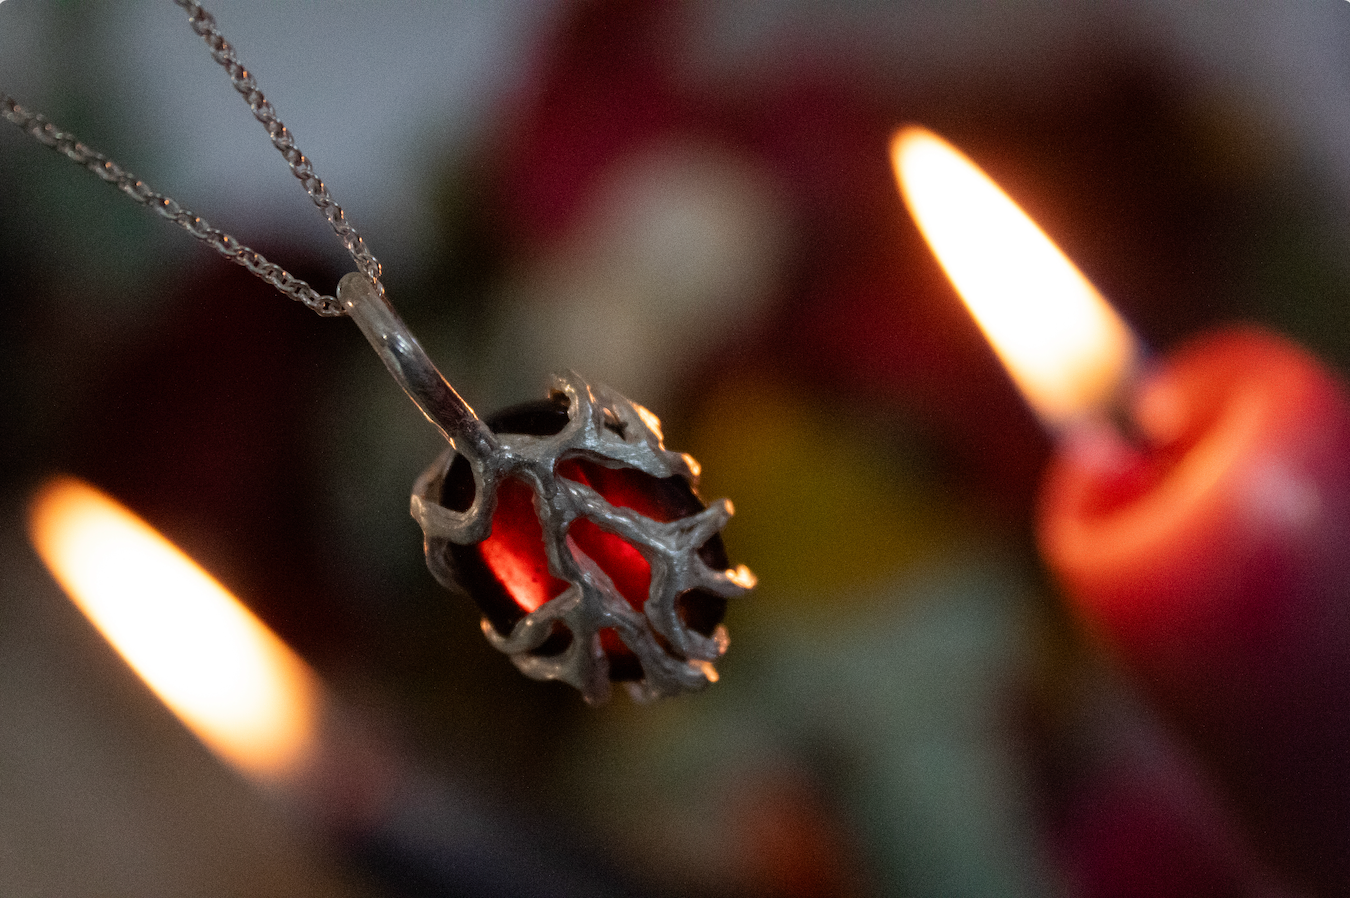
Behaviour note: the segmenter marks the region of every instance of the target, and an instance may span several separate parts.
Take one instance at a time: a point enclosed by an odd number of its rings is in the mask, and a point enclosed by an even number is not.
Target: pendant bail
[[[394,378],[432,424],[436,426],[455,450],[469,457],[480,459],[501,450],[489,429],[443,376],[385,296],[367,276],[359,272],[350,272],[339,281],[337,297],[347,315],[353,319]]]

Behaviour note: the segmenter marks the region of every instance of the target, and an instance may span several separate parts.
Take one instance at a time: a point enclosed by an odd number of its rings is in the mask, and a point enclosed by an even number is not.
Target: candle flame
[[[30,506],[29,535],[43,561],[76,604],[156,694],[217,756],[258,781],[274,783],[294,772],[313,751],[319,699],[319,683],[306,664],[219,583],[151,527],[115,501],[84,482],[60,476],[43,485]]]
[[[891,142],[891,155],[901,192],[921,231],[951,281],[1037,415],[1046,424],[1059,430],[1082,418],[1103,413],[1115,401],[1139,359],[1138,341],[1101,295],[1049,238],[983,171],[950,144],[928,130],[911,125],[898,131]]]

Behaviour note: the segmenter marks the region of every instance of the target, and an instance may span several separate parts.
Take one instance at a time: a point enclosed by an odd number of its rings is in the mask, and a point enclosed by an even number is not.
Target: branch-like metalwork
[[[493,434],[445,380],[383,296],[366,276],[353,272],[339,282],[338,298],[403,388],[451,444],[414,485],[410,511],[424,531],[427,562],[435,577],[450,588],[461,588],[447,551],[449,544],[472,545],[489,536],[501,483],[512,477],[531,486],[551,574],[569,584],[563,592],[517,622],[509,634],[501,635],[485,618],[482,626],[488,639],[532,679],[558,679],[578,688],[589,703],[603,702],[610,694],[609,661],[600,639],[602,630],[614,631],[641,663],[643,679],[628,685],[635,698],[647,700],[700,688],[717,678],[713,663],[724,654],[729,641],[722,625],[707,636],[690,628],[679,615],[678,598],[693,589],[728,599],[752,589],[756,579],[744,565],[717,571],[701,558],[698,551],[724,527],[734,511],[729,500],[718,500],[696,514],[665,523],[613,505],[589,486],[557,475],[558,463],[570,458],[583,458],[611,468],[632,468],[658,479],[680,476],[693,488],[699,475],[698,465],[690,456],[665,449],[659,419],[645,408],[604,387],[591,385],[575,373],[555,377],[552,390],[566,399],[568,423],[555,435]],[[633,545],[651,565],[651,589],[642,610],[633,609],[599,565],[566,539],[569,526],[582,517]],[[457,454],[468,462],[474,482],[473,501],[463,512],[442,505],[444,480]],[[542,656],[536,652],[560,624],[573,637],[564,652]]]
[[[516,622],[510,633],[502,636],[485,617],[483,633],[530,678],[567,681],[593,704],[610,696],[609,661],[600,636],[605,629],[615,632],[642,665],[642,680],[625,684],[636,700],[648,700],[701,688],[717,678],[714,665],[729,645],[725,628],[718,624],[708,636],[694,630],[679,615],[678,598],[693,589],[726,599],[742,595],[754,586],[755,578],[744,565],[720,571],[706,564],[698,551],[724,527],[734,511],[729,500],[718,500],[694,515],[664,523],[612,504],[590,487],[555,474],[561,461],[579,457],[610,467],[631,467],[657,478],[682,477],[693,487],[699,470],[692,457],[664,449],[659,422],[647,409],[604,387],[590,385],[576,373],[555,377],[552,390],[565,398],[569,422],[553,436],[496,434],[502,450],[478,460],[469,459],[476,484],[473,505],[459,513],[441,504],[442,487],[456,453],[448,450],[416,481],[411,512],[424,530],[428,565],[442,583],[456,584],[456,572],[447,552],[449,543],[470,543],[486,537],[495,508],[497,487],[510,476],[531,486],[551,574],[569,584],[563,592]],[[634,546],[651,565],[650,590],[642,610],[637,610],[624,598],[598,563],[566,538],[569,525],[583,517]],[[544,655],[535,653],[561,624],[572,637],[564,652]]]

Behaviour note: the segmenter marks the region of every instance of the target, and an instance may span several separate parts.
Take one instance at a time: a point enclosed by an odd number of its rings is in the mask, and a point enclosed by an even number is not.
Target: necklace
[[[719,533],[733,513],[728,499],[704,505],[694,490],[700,470],[692,457],[665,449],[659,420],[650,411],[606,387],[589,383],[574,372],[554,376],[546,398],[481,419],[441,374],[385,296],[381,268],[211,17],[196,0],[172,0],[183,10],[292,171],[352,257],[357,270],[341,278],[335,296],[325,295],[160,193],[114,162],[0,91],[0,116],[170,221],[319,315],[352,317],[397,382],[446,440],[449,446],[414,483],[410,511],[424,532],[427,566],[442,585],[471,595],[483,613],[483,634],[528,677],[561,680],[577,688],[590,704],[608,699],[611,681],[623,682],[634,699],[647,700],[698,689],[718,679],[714,665],[729,644],[721,621],[727,600],[753,589],[755,578],[745,566],[729,564]]]

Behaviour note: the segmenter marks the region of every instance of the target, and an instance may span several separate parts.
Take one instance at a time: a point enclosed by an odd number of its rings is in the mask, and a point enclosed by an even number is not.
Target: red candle
[[[1134,338],[1075,268],[981,171],[950,146],[925,131],[905,129],[892,146],[902,190],[926,237],[1037,413],[1057,433],[1057,450],[1043,487],[1038,523],[1040,549],[1087,631],[1119,661],[1201,758],[1245,823],[1249,838],[1294,885],[1317,894],[1350,894],[1350,398],[1340,380],[1294,344],[1253,327],[1208,334],[1142,372]],[[994,250],[977,246],[972,219],[997,232]],[[1130,421],[1129,442],[1109,421]]]

